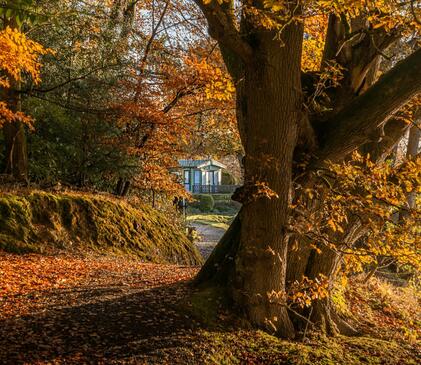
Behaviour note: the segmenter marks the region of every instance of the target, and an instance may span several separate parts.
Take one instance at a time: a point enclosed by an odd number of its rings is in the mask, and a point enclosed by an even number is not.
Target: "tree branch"
[[[363,94],[356,98],[339,112],[323,124],[323,128],[320,149],[316,156],[319,161],[329,160],[338,161],[344,158],[351,152],[363,144],[369,142],[374,133],[399,109],[414,96],[421,92],[421,52],[421,48],[398,64]]]
[[[232,7],[232,3],[220,5],[217,1],[212,1],[208,4],[204,4],[204,0],[194,0],[195,2],[201,9],[208,22],[209,28],[209,34],[223,46],[228,48],[235,53],[245,62],[252,56],[252,49],[250,46],[241,36],[235,25],[235,18]]]
[[[371,139],[371,141],[361,146],[361,151],[363,155],[370,154],[370,157],[373,162],[380,162],[385,160],[391,154],[393,149],[396,145],[403,137],[410,126],[402,119],[396,118],[391,118],[385,124],[384,128],[378,129]]]

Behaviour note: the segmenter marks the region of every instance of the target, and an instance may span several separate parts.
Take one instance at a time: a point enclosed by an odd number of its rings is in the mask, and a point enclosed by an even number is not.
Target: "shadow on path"
[[[82,289],[76,289],[76,306],[48,307],[41,312],[27,316],[4,319],[0,323],[0,364],[45,363],[75,363],[79,364],[92,363],[149,363],[195,364],[192,352],[188,348],[192,330],[200,326],[179,309],[179,302],[191,291],[185,281],[173,284],[150,289],[139,289],[129,291],[116,287],[88,289],[86,298]],[[52,301],[59,293],[51,291]],[[77,299],[82,296],[84,300]],[[60,295],[68,295],[67,292]]]

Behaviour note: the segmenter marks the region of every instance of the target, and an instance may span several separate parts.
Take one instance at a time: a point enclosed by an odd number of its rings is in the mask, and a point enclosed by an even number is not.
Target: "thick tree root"
[[[320,330],[328,335],[333,336],[339,335],[339,334],[347,336],[355,336],[359,334],[354,328],[339,316],[328,298],[322,300],[316,301],[313,305],[311,320],[315,327],[315,329]]]
[[[194,285],[200,290],[208,291],[209,288],[216,287],[222,290],[228,289],[224,292],[231,295],[235,286],[235,260],[239,246],[241,226],[239,215],[238,214],[227,231],[221,239],[208,259],[200,271],[195,278]],[[338,316],[329,299],[315,301],[310,320],[314,325],[314,329],[323,331],[325,333],[332,336],[340,334],[351,336],[358,335],[358,332],[342,319]],[[276,334],[281,337],[290,337],[294,330],[288,327],[286,331],[278,330]],[[306,325],[301,318],[296,325],[300,327]],[[290,323],[290,320],[285,320],[284,323]],[[290,315],[294,318],[294,313]],[[228,298],[231,300],[235,298]]]

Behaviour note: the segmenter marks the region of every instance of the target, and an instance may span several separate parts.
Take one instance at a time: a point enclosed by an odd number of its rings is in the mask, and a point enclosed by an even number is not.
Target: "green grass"
[[[203,213],[204,214],[192,214],[187,217],[187,221],[205,225],[208,225],[213,227],[222,229],[227,230],[230,224],[235,216],[235,214],[217,214],[211,213],[207,214]]]
[[[247,330],[233,330],[229,331],[223,330],[205,330],[200,333],[201,338],[198,352],[204,354],[201,360],[203,364],[221,364],[230,365],[234,364],[313,365],[357,365],[364,364],[413,365],[418,364],[416,353],[392,340],[387,341],[366,337],[338,337],[330,338],[314,335],[303,343],[299,338],[295,341],[286,341],[267,334],[261,331]]]

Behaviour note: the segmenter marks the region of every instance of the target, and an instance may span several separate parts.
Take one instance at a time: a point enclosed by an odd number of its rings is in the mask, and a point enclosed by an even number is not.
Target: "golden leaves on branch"
[[[408,206],[407,197],[410,192],[421,193],[421,157],[406,161],[396,167],[389,161],[378,165],[371,161],[370,156],[363,156],[355,152],[350,161],[338,164],[329,163],[329,171],[321,172],[319,184],[312,188],[303,189],[296,187],[296,199],[292,208],[291,230],[299,237],[306,237],[316,247],[324,246],[345,255],[345,264],[349,271],[361,271],[365,265],[372,263],[380,256],[393,257],[400,265],[408,265],[416,269],[421,267],[419,240],[421,233],[421,212],[418,204],[414,209]],[[346,239],[348,231],[355,222],[359,222],[366,233],[358,245]]]
[[[51,52],[38,43],[27,38],[26,35],[15,29],[7,27],[0,32],[0,69],[5,75],[0,77],[0,87],[7,89],[11,87],[12,82],[16,82],[20,81],[22,77],[22,73],[28,74],[37,85],[40,81],[40,71],[41,65],[39,61],[40,56]],[[0,127],[3,122],[10,122],[19,120],[27,124],[31,123],[32,119],[20,112],[13,112],[5,102],[0,102]]]
[[[278,199],[279,197],[278,193],[272,189],[266,181],[255,180],[257,181],[253,181],[247,182],[241,187],[236,189],[231,199],[239,202],[243,204],[248,204],[254,201],[261,199]]]
[[[209,5],[210,4],[214,1],[218,3],[220,5],[221,5],[225,2],[229,2],[231,0],[202,0],[205,5]]]
[[[334,61],[328,61],[326,62],[322,71],[318,71],[321,60],[321,58],[318,60],[306,61],[306,57],[303,57],[302,66],[305,70],[314,72],[318,76],[314,85],[314,91],[306,99],[306,106],[311,109],[317,112],[322,112],[326,111],[326,108],[321,101],[328,100],[328,96],[327,92],[328,90],[339,86],[344,74],[345,69],[338,63]],[[304,42],[304,48],[306,43]]]
[[[362,16],[370,23],[372,29],[384,28],[385,31],[389,32],[399,28],[408,31],[412,31],[420,27],[415,20],[413,12],[411,8],[410,2],[404,3],[396,1],[380,0],[367,1],[363,0],[322,0],[315,3],[314,7],[320,11],[326,13],[333,13],[345,19],[350,23],[351,19],[355,19]],[[419,13],[419,9],[416,11]]]
[[[314,279],[310,279],[304,275],[300,281],[297,280],[292,283],[287,291],[277,291],[273,290],[266,293],[267,298],[270,303],[284,305],[291,309],[295,307],[303,308],[310,307],[313,301],[326,298],[329,294],[329,278],[322,274],[320,274]]]
[[[26,124],[30,127],[32,127],[32,125],[33,119],[29,116],[22,112],[15,112],[11,110],[8,106],[6,102],[0,102],[0,128],[4,122],[8,123],[18,121],[20,121]]]
[[[234,84],[228,74],[219,67],[212,64],[205,58],[199,59],[193,56],[185,60],[187,66],[191,67],[191,70],[196,76],[197,83],[203,85],[205,94],[207,99],[214,99],[220,101],[227,101],[232,100],[235,92]]]
[[[301,281],[295,281],[291,286],[289,292],[289,299],[292,304],[297,305],[301,308],[307,307],[311,306],[312,302],[316,300],[320,300],[327,297],[329,293],[329,280],[325,275],[320,274],[316,279],[310,279],[304,275]]]
[[[325,38],[327,30],[328,20],[328,16],[325,14],[310,14],[304,17],[304,38],[303,43],[302,66],[303,71],[307,72],[312,71],[319,71],[320,69],[325,43]]]
[[[26,35],[18,31],[18,30],[8,27],[0,32],[0,68],[7,73],[8,78],[4,77],[1,80],[1,87],[10,87],[10,78],[18,82],[21,78],[21,73],[24,72],[30,75],[35,84],[40,82],[40,71],[41,65],[39,61],[39,56],[44,55],[51,52],[38,43],[27,38]]]

